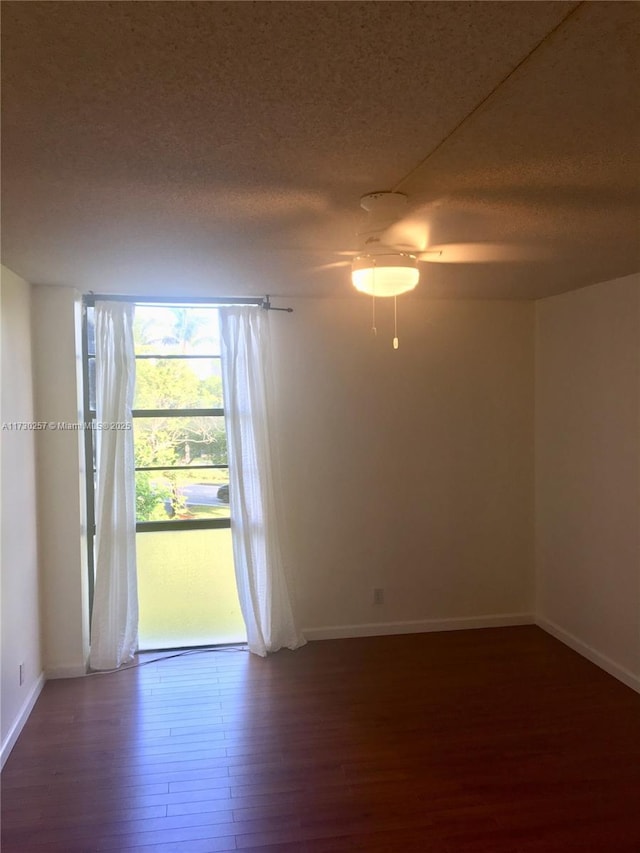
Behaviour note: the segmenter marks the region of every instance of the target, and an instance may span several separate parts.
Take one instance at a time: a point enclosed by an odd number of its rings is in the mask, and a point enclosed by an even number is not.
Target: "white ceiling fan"
[[[350,265],[353,285],[359,291],[373,297],[373,314],[372,331],[377,334],[375,319],[375,297],[394,297],[394,328],[393,347],[398,350],[397,311],[396,297],[415,289],[420,277],[419,262],[456,263],[489,263],[524,260],[523,247],[493,242],[429,244],[429,223],[415,212],[407,215],[408,198],[405,194],[394,191],[381,191],[364,195],[359,202],[368,215],[365,227],[358,233],[360,248],[354,251],[343,251],[338,254],[352,258],[323,265],[318,270]]]
[[[319,270],[351,265],[353,285],[360,291],[377,296],[396,296],[411,290],[417,285],[420,275],[419,262],[458,264],[516,262],[526,259],[527,252],[522,246],[495,242],[468,242],[429,244],[429,223],[416,212],[407,214],[408,199],[405,194],[393,191],[378,191],[361,196],[360,205],[368,214],[364,228],[358,232],[360,249],[338,252],[352,259],[320,265]]]

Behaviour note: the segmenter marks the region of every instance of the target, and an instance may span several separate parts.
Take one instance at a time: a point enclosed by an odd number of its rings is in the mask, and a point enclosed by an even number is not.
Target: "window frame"
[[[131,301],[135,306],[182,307],[219,307],[236,304],[252,305],[267,309],[271,308],[268,298],[176,298],[138,297],[90,294],[82,296],[81,327],[81,348],[83,391],[82,395],[84,424],[96,421],[96,409],[91,407],[90,392],[90,362],[96,358],[95,352],[89,353],[89,309],[95,308],[96,301]],[[95,537],[96,533],[95,500],[94,429],[84,428],[84,468],[85,484],[88,578],[90,615],[92,611],[95,583]],[[231,517],[223,518],[211,518],[146,521],[136,521],[136,533],[231,528]],[[192,409],[132,409],[132,419],[151,417],[224,417],[224,407]],[[197,465],[136,466],[134,470],[169,470],[228,469],[228,459],[225,465],[216,463]],[[179,354],[155,355],[145,353],[137,357],[163,359],[220,358],[220,355],[183,355]]]

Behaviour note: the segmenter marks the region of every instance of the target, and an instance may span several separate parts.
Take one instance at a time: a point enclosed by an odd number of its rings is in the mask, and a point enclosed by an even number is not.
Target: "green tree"
[[[216,356],[219,347],[215,312],[211,309],[175,307],[155,308],[141,307],[137,309],[134,325],[134,336],[137,352],[164,353],[170,351],[185,354],[193,353],[196,349],[207,345],[206,349]]]
[[[180,354],[192,352],[193,348],[211,340],[213,351],[216,331],[211,313],[187,308],[153,309],[140,308],[136,313],[134,332],[136,353],[160,357],[137,359],[134,409],[161,410],[200,408],[222,408],[222,385],[220,375],[200,376],[199,367],[206,367],[206,362],[189,363],[188,359],[163,359],[161,354],[179,347]],[[182,499],[179,492],[178,479],[184,480],[185,472],[172,471],[170,466],[202,462],[226,463],[226,435],[222,419],[194,417],[165,417],[136,419],[135,452],[136,466],[168,466],[164,471],[138,472],[136,491],[138,520],[147,520],[164,517],[166,500],[170,500],[176,512],[180,513]]]
[[[193,350],[196,345],[211,340],[211,333],[207,334],[207,327],[210,323],[211,314],[203,314],[188,308],[174,307],[170,309],[173,316],[173,326],[164,342],[177,345],[183,354]]]
[[[201,387],[204,380],[200,380],[189,365],[182,360],[138,359],[136,365],[136,384],[134,409],[164,409],[189,408],[202,398]]]
[[[139,471],[136,475],[136,516],[139,521],[148,521],[157,518],[159,510],[164,511],[164,502],[171,499],[172,495],[171,489],[168,484],[163,483],[153,478],[153,472]]]

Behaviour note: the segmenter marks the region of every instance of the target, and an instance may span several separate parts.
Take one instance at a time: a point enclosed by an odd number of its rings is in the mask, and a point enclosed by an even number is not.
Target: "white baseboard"
[[[308,641],[402,634],[447,631],[536,624],[533,614],[525,613],[516,614],[487,615],[476,617],[460,617],[456,618],[374,623],[319,627],[303,629],[303,634]]]
[[[45,684],[45,676],[42,672],[33,686],[21,708],[16,719],[10,729],[1,747],[0,758],[0,767],[3,767],[21,732]]]
[[[66,665],[64,666],[57,666],[45,669],[45,675],[47,680],[51,680],[60,679],[81,677],[87,675],[87,666],[71,665]]]
[[[617,664],[609,658],[552,622],[542,617],[537,617],[536,624],[542,629],[617,679],[640,694],[640,677],[623,667]]]

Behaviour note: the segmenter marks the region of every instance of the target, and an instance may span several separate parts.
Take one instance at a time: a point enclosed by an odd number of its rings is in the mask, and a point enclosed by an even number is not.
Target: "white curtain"
[[[222,372],[229,458],[231,525],[237,587],[250,650],[262,657],[283,647],[294,649],[306,643],[295,623],[280,546],[278,496],[274,483],[273,423],[270,366],[269,319],[267,310],[253,306],[235,306],[220,309]]]
[[[91,631],[90,667],[95,670],[114,669],[131,660],[137,648],[138,622],[135,535],[136,519],[134,453],[131,413],[135,380],[135,365],[133,331],[134,306],[130,303],[97,302],[95,308],[96,366],[96,422],[103,427],[97,430],[96,538],[95,585]]]

